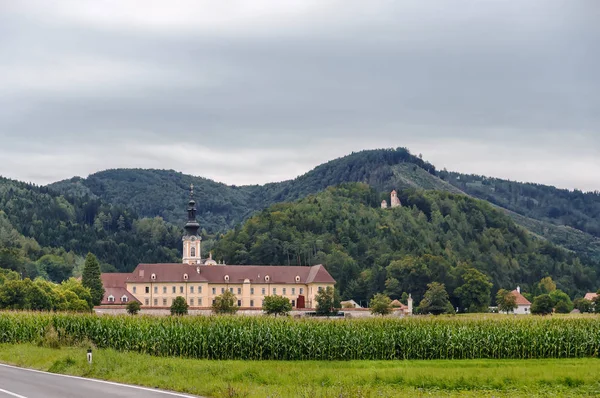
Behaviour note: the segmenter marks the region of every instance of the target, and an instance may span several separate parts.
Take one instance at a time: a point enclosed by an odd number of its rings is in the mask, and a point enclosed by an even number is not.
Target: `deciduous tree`
[[[449,296],[445,289],[445,285],[437,282],[433,282],[427,285],[428,289],[425,294],[423,299],[419,305],[419,309],[421,313],[437,315],[453,312],[452,306],[449,300]]]
[[[516,300],[516,297],[510,290],[501,289],[497,293],[496,300],[498,307],[499,312],[506,312],[507,314],[512,311],[518,307]]]
[[[370,309],[372,314],[382,315],[382,316],[390,314],[392,312],[391,299],[387,296],[380,293],[375,295],[370,301],[369,306],[370,304]]]
[[[316,304],[316,312],[318,315],[327,316],[337,313],[337,310],[341,307],[339,298],[335,289],[329,286],[328,288],[322,289],[317,294],[315,298]]]
[[[584,298],[578,298],[580,299],[576,299],[573,303],[575,308],[581,312],[582,313],[588,313],[593,312],[593,302]]]
[[[235,314],[238,310],[237,302],[236,301],[236,297],[233,293],[228,290],[227,289],[224,293],[214,298],[214,302],[212,305],[212,311],[216,314]]]
[[[568,313],[572,311],[574,307],[572,302],[569,296],[561,290],[557,289],[553,291],[548,295],[552,298],[553,307],[557,313]]]
[[[531,314],[546,315],[552,313],[553,309],[553,305],[552,298],[547,294],[538,295],[534,300],[533,304],[531,306]]]
[[[270,296],[265,296],[262,308],[265,313],[269,315],[286,315],[292,310],[292,306],[290,300],[286,297],[275,295]]]
[[[465,273],[462,278],[464,282],[459,288],[455,289],[455,294],[459,297],[462,307],[471,313],[478,312],[488,312],[489,308],[492,284],[486,275],[474,268],[469,268]]]

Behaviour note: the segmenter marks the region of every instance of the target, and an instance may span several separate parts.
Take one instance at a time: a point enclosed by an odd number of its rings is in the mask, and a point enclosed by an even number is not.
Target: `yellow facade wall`
[[[127,290],[137,298],[144,307],[169,307],[177,296],[183,296],[191,307],[211,307],[214,298],[220,295],[227,290],[231,290],[237,298],[240,307],[261,309],[264,297],[276,294],[277,295],[286,297],[292,301],[295,307],[298,296],[302,294],[305,298],[305,308],[312,308],[316,306],[315,297],[320,289],[335,285],[324,283],[302,284],[281,284],[261,283],[253,284],[248,281],[244,283],[228,283],[185,282],[167,283],[160,282],[144,283],[127,283]]]

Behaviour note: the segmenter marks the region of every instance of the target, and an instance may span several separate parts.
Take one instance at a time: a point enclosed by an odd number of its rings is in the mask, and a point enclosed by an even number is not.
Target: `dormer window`
[[[300,277],[298,276],[295,277],[295,282],[298,282],[296,283],[300,282]]]
[[[188,274],[187,273],[183,275],[183,279],[186,280],[188,280]]]
[[[265,276],[265,281],[268,282],[270,281],[270,276],[268,275]]]
[[[225,281],[229,281],[230,279],[229,275],[225,275],[224,278]]]
[[[111,296],[108,296],[107,300],[109,301],[107,302],[113,302],[115,301],[115,297],[113,295],[109,295]]]
[[[125,295],[124,294],[121,298],[121,301],[124,302],[128,302],[128,297]]]
[[[152,280],[156,280],[156,274],[153,273],[151,276],[151,278]]]

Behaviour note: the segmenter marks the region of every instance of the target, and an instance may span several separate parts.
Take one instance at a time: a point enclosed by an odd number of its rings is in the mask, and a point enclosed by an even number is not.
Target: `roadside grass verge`
[[[158,357],[129,352],[119,352],[109,349],[94,350],[94,360],[91,366],[86,361],[86,347],[47,348],[29,344],[0,344],[0,362],[41,370],[159,388],[210,397],[296,397],[309,398],[332,397],[421,397],[425,396],[512,397],[516,396],[543,397],[551,396],[570,397],[600,396],[600,360],[592,358],[574,359],[512,360],[450,360],[414,361],[224,361]]]

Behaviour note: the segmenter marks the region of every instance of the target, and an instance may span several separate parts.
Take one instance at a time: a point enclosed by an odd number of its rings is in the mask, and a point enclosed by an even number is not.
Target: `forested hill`
[[[187,200],[190,184],[194,184],[196,200],[199,204],[198,213],[201,225],[208,233],[225,232],[254,213],[276,203],[295,200],[321,191],[328,187],[345,182],[364,182],[381,191],[413,187],[460,192],[457,188],[437,178],[435,167],[402,148],[395,149],[362,151],[326,163],[293,180],[254,186],[230,186],[203,178],[187,175],[171,170],[117,169],[100,172],[83,179],[79,177],[51,184],[51,188],[67,195],[99,197],[108,203],[131,208],[143,217],[160,216],[173,223],[179,224],[184,221],[185,213],[181,209]]]
[[[180,260],[181,229],[156,218],[141,219],[133,212],[123,207],[109,204],[98,198],[91,198],[85,195],[73,198],[63,196],[46,187],[38,187],[0,177],[0,267],[15,270],[25,277],[43,276],[58,282],[70,277],[82,256],[89,252],[96,254],[106,270],[130,271],[140,262],[171,262]]]
[[[480,176],[446,172],[441,172],[440,177],[459,189],[475,197],[486,200],[492,203],[527,217],[559,225],[566,225],[600,238],[600,191],[586,193],[576,190],[572,191],[539,184],[524,183]]]
[[[380,192],[413,188],[467,194],[486,200],[507,210],[509,215],[520,225],[534,233],[583,256],[600,261],[600,199],[597,193],[572,192],[534,184],[526,184],[436,170],[434,166],[403,148],[360,151],[328,162],[293,180],[259,186],[230,186],[202,178],[165,170],[123,169],[108,170],[91,175],[87,178],[75,178],[52,184],[51,188],[70,196],[86,195],[120,207],[127,207],[144,217],[160,216],[178,226],[184,221],[185,213],[181,208],[187,200],[190,184],[194,183],[199,210],[199,220],[203,229],[210,234],[227,231],[257,212],[275,203],[299,199],[344,182],[360,182],[368,184]]]
[[[366,184],[342,184],[294,203],[276,204],[254,216],[220,240],[215,247],[215,256],[233,264],[278,264],[307,265],[323,263],[336,280],[343,296],[357,300],[369,299],[373,293],[385,291],[396,299],[405,291],[420,300],[428,282],[437,281],[445,283],[450,293],[462,283],[462,275],[468,268],[473,267],[489,276],[495,288],[514,288],[518,284],[528,291],[543,277],[552,276],[558,287],[573,296],[597,286],[597,270],[589,264],[583,264],[577,256],[546,241],[536,239],[514,223],[512,219],[485,202],[462,195],[436,191],[403,190],[401,196],[404,207],[392,209],[380,209],[380,193]]]

